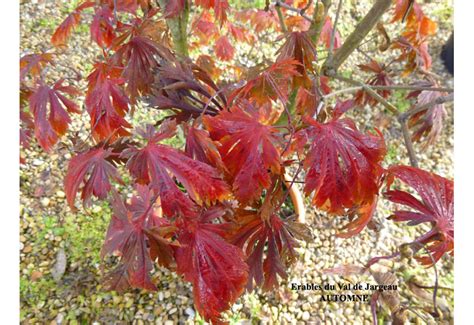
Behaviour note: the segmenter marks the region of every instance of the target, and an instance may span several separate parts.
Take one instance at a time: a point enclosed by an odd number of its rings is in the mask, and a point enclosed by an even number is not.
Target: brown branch
[[[428,91],[449,92],[453,92],[453,88],[433,87],[416,86],[402,85],[396,85],[384,86],[370,85],[370,88],[374,90],[400,90],[423,91]],[[328,98],[336,96],[345,93],[351,93],[365,88],[361,86],[355,86],[335,91],[323,96],[324,98]]]
[[[408,127],[406,122],[407,121],[400,118],[398,119],[401,125],[401,128],[405,144],[408,154],[410,161],[411,166],[416,167],[418,167],[418,162],[411,138]]]
[[[400,115],[399,119],[402,119],[406,121],[408,118],[433,106],[442,104],[448,102],[453,101],[454,99],[454,94],[452,93],[446,96],[438,97],[431,101],[418,106],[413,109],[409,110],[404,113]]]
[[[336,74],[331,73],[330,76],[340,80],[360,87],[366,91],[367,93],[381,104],[387,108],[391,113],[397,116],[399,113],[398,109],[392,104],[390,103],[381,96],[370,86],[359,81],[341,76]]]
[[[333,77],[351,84],[356,85],[361,87],[373,98],[388,109],[391,113],[397,116],[398,120],[401,125],[401,129],[403,134],[405,144],[409,156],[410,162],[413,167],[418,167],[418,163],[415,152],[406,121],[407,118],[402,115],[395,106],[386,100],[381,96],[370,86],[361,82],[348,78],[337,75],[334,75]]]
[[[391,6],[392,0],[377,0],[369,11],[345,41],[341,47],[335,52],[334,56],[327,58],[322,67],[322,72],[327,75],[334,74],[340,66],[359,45],[367,35],[375,26],[387,9]]]

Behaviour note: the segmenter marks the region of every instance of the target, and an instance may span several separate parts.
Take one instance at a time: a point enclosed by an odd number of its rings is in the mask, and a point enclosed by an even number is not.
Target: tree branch
[[[368,85],[352,79],[336,75],[333,75],[334,78],[362,87],[367,93],[381,104],[387,108],[391,113],[397,116],[398,120],[401,125],[401,129],[403,134],[405,144],[409,156],[410,162],[413,167],[418,167],[418,163],[415,152],[406,121],[407,117],[400,113],[395,106],[386,100],[375,91],[374,91],[372,87]]]
[[[172,35],[174,46],[174,50],[179,54],[183,56],[188,57],[189,55],[188,50],[187,33],[187,29],[189,17],[189,7],[190,5],[188,1],[185,1],[185,6],[182,13],[178,17],[172,18],[166,18],[167,24]],[[165,10],[168,0],[158,0],[161,9]]]
[[[393,0],[376,0],[376,1],[370,10],[345,41],[341,47],[335,52],[334,56],[329,56],[324,63],[322,69],[323,74],[328,75],[337,71],[340,66],[359,45],[366,36],[374,27],[388,8],[389,8]]]
[[[312,18],[305,14],[306,9],[305,8],[301,9],[295,8],[285,3],[278,0],[275,3],[275,9],[276,9],[279,16],[281,14],[277,11],[280,11],[281,13],[281,9],[279,7],[283,8],[289,11],[295,12],[296,13],[308,21],[311,22],[313,21]]]
[[[400,113],[399,112],[397,108],[386,100],[375,91],[374,91],[372,87],[359,81],[358,81],[348,78],[335,74],[331,74],[330,76],[340,80],[360,87],[366,91],[367,93],[381,104],[387,108],[390,112],[396,116]]]
[[[374,85],[370,85],[370,88],[374,90],[399,90],[422,91],[428,91],[449,92],[453,92],[453,88],[434,87],[418,86],[400,85],[380,86]],[[361,86],[355,86],[335,91],[323,96],[324,98],[328,98],[336,96],[345,93],[351,93],[365,88]]]
[[[321,4],[318,0],[316,3],[314,12],[312,22],[309,28],[311,40],[316,46],[320,36],[320,34],[325,21],[328,14],[329,8],[331,4],[331,0],[321,0]]]
[[[454,95],[453,93],[449,94],[450,95],[435,98],[435,99],[427,103],[418,106],[413,109],[409,110],[404,113],[400,115],[399,119],[406,121],[408,118],[433,106],[442,104],[448,102],[453,101],[454,99]]]
[[[331,57],[333,56],[334,47],[335,37],[337,29],[338,20],[339,20],[340,13],[342,6],[343,0],[339,0],[339,3],[337,9],[336,16],[334,21],[333,28],[331,34],[329,51],[328,56]]]
[[[277,13],[279,20],[280,26],[282,30],[283,33],[286,33],[288,30],[286,26],[282,12],[280,7],[280,3],[277,1],[275,5],[275,9]]]
[[[411,166],[416,167],[418,167],[418,161],[416,155],[410,135],[406,121],[400,118],[398,119],[400,123],[405,145],[406,146],[410,161]]]
[[[454,94],[452,93],[448,95],[443,97],[438,97],[431,101],[427,103],[423,104],[408,111],[399,115],[398,119],[402,127],[402,131],[404,139],[405,144],[407,148],[410,160],[411,165],[418,168],[418,163],[411,138],[408,128],[407,122],[408,118],[433,106],[445,103],[454,100]]]

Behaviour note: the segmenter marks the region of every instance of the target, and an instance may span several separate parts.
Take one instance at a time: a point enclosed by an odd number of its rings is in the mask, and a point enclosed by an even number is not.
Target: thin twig
[[[418,163],[415,152],[406,121],[407,117],[403,114],[401,114],[395,106],[386,100],[381,96],[369,85],[363,83],[359,81],[337,75],[332,75],[337,79],[344,81],[351,84],[360,86],[373,98],[388,109],[389,111],[397,117],[400,124],[403,135],[406,148],[409,156],[410,162],[413,167],[417,167]]]
[[[334,22],[333,27],[331,34],[329,52],[329,56],[332,56],[333,54],[335,38],[336,30],[337,32],[337,26],[342,6],[343,0],[339,0],[339,3],[337,8],[336,15]]]
[[[420,288],[424,289],[428,289],[430,290],[435,289],[435,286],[426,286],[415,283],[413,284]],[[445,290],[454,292],[454,289],[452,288],[440,286],[438,286],[437,289],[440,290]]]
[[[335,75],[330,75],[333,77],[339,80],[358,86],[363,88],[367,93],[381,104],[387,108],[390,112],[396,116],[400,113],[399,112],[397,108],[392,104],[386,100],[380,95],[375,91],[373,89],[370,85],[365,84],[359,81],[334,74]]]
[[[435,282],[433,294],[433,299],[434,315],[439,318],[439,314],[437,308],[437,303],[436,299],[437,299],[438,279],[438,274],[436,264],[436,262],[431,253],[426,247],[426,246],[419,242],[415,241],[414,240],[413,244],[417,244],[420,247],[424,249],[426,253],[430,258],[433,264],[434,273],[435,277]]]
[[[321,0],[321,3],[317,0],[313,15],[312,22],[309,29],[311,39],[314,44],[317,44],[325,21],[328,14],[329,9],[331,5],[331,0]]]
[[[276,211],[281,208],[281,207],[284,203],[290,194],[291,189],[294,184],[295,183],[298,176],[302,169],[303,165],[301,161],[302,160],[299,160],[300,162],[297,170],[292,180],[289,185],[287,184],[287,191],[285,194],[285,195],[281,201],[276,209],[275,209]],[[288,183],[285,180],[284,180],[285,183]]]
[[[390,6],[392,4],[392,0],[376,0],[369,11],[347,38],[342,45],[334,54],[335,55],[327,58],[323,65],[322,70],[326,75],[336,72],[341,65],[360,44],[377,23],[385,12]]]
[[[418,163],[413,145],[407,123],[407,121],[410,117],[431,107],[440,104],[454,100],[454,92],[446,96],[439,97],[427,103],[421,105],[417,107],[399,115],[398,119],[401,125],[405,144],[409,155],[411,165],[418,168]]]
[[[407,310],[412,312],[413,313],[421,319],[427,324],[428,324],[428,320],[420,314],[413,308],[409,306],[407,306]]]
[[[283,33],[286,33],[288,30],[285,23],[284,18],[282,13],[281,8],[278,2],[277,2],[275,6],[275,11],[276,9],[279,20],[280,25]]]
[[[370,88],[377,90],[399,90],[422,91],[429,91],[448,92],[452,92],[453,90],[452,88],[432,87],[415,86],[403,85],[380,86],[375,85],[371,85]],[[351,93],[363,89],[363,86],[355,86],[335,91],[323,96],[324,98],[328,98],[336,96],[345,93]]]
[[[411,138],[406,120],[400,118],[398,119],[401,125],[401,128],[405,144],[409,157],[411,166],[416,167],[418,167],[418,162]]]
[[[435,98],[435,99],[427,103],[425,103],[410,110],[402,114],[400,118],[405,120],[414,115],[433,106],[442,104],[448,102],[455,100],[454,99],[454,95],[453,93],[449,94],[450,95]]]
[[[295,12],[296,13],[308,21],[311,22],[313,21],[312,18],[306,15],[305,12],[307,9],[307,7],[300,9],[293,7],[285,3],[280,1],[276,1],[275,4],[275,8],[281,7],[289,11]]]

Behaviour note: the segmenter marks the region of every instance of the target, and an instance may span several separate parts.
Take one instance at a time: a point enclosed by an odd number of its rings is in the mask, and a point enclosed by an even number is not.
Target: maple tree
[[[299,174],[304,173],[304,192],[314,207],[334,216],[348,217],[349,223],[338,232],[340,237],[355,236],[371,223],[379,200],[386,199],[413,209],[395,211],[391,219],[411,225],[430,223],[433,229],[413,241],[415,253],[426,247],[418,259],[425,265],[433,265],[454,248],[453,181],[417,168],[413,142],[434,143],[440,134],[446,114],[444,103],[452,99],[452,89],[440,87],[432,72],[428,41],[436,31],[436,23],[424,14],[420,4],[409,0],[379,0],[345,39],[337,29],[341,6],[331,6],[331,1],[268,1],[265,8],[243,9],[232,8],[227,0],[100,0],[81,2],[58,27],[50,39],[56,50],[24,55],[20,61],[20,100],[21,146],[27,149],[34,137],[44,150],[50,152],[68,131],[72,113],[82,113],[74,99],[82,94],[90,123],[90,136],[70,161],[64,183],[68,206],[75,210],[78,191],[85,206],[95,198],[110,201],[113,211],[102,254],[121,256],[117,267],[105,275],[105,282],[110,289],[121,291],[133,287],[156,291],[151,275],[154,264],[174,270],[192,284],[196,309],[207,320],[220,324],[222,315],[244,291],[259,287],[269,291],[287,276],[287,268],[298,258],[295,249],[301,240],[310,240],[305,225],[283,215],[281,211]],[[46,76],[46,67],[54,67],[56,54],[66,45],[84,15],[91,15],[90,38],[102,51],[86,79],[87,88],[84,92],[69,85],[67,77],[52,83]],[[364,106],[381,107],[399,122],[413,167],[383,165],[387,146],[380,130],[363,131],[349,115]],[[232,60],[239,54],[235,43],[254,44],[265,30],[271,30],[281,43],[273,58],[246,70]],[[338,72],[347,58],[373,30],[381,41],[378,48],[382,54],[390,52],[386,62],[374,59],[358,63],[357,70],[368,76],[365,82],[345,77]],[[164,120],[134,128],[130,119],[140,102],[169,113]],[[393,93],[401,89],[410,91],[413,107],[404,113],[389,102]],[[166,139],[174,137],[179,129],[185,136],[184,149],[166,145]],[[391,188],[397,179],[415,190],[420,199],[405,191]],[[409,85],[395,84],[396,66],[401,67],[400,77],[411,80]],[[121,193],[132,189],[137,193],[129,200],[123,200]],[[384,25],[399,24],[398,34],[386,30]],[[349,83],[352,87],[332,90],[341,83]],[[383,20],[382,15],[391,10],[391,18]],[[125,173],[130,174],[130,181],[123,181]],[[214,55],[205,54],[204,48],[209,49]],[[293,173],[289,183],[287,173]]]

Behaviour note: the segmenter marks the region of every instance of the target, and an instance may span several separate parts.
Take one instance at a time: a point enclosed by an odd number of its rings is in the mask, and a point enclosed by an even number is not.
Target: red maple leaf
[[[20,143],[21,147],[25,148],[29,148],[32,135],[34,128],[34,122],[32,117],[29,111],[27,111],[27,108],[29,97],[31,94],[31,89],[23,85],[20,85]],[[26,162],[24,158],[20,156],[20,163],[23,164]]]
[[[433,260],[428,256],[424,255],[419,258],[420,262],[426,265],[431,265],[438,261],[445,253],[449,253],[453,254],[454,248],[454,185],[453,181],[431,173],[413,167],[405,166],[394,166],[388,169],[387,187],[389,190],[383,194],[386,198],[395,203],[407,206],[411,210],[396,210],[390,218],[398,222],[409,221],[408,225],[412,226],[424,223],[429,223],[433,226],[430,231],[415,239],[415,242],[420,244],[421,247],[413,246],[416,251],[420,250],[423,244],[429,250],[432,256]],[[399,190],[390,190],[390,187],[394,178],[399,179],[417,192],[419,199],[407,192]]]
[[[376,61],[372,60],[371,62],[367,64],[359,65],[359,67],[362,71],[367,72],[374,74],[375,75],[371,77],[364,83],[374,86],[389,86],[393,84],[384,65],[380,64]],[[356,93],[355,98],[356,104],[363,105],[368,104],[371,106],[375,106],[379,102],[364,90],[361,90]],[[388,98],[392,92],[391,90],[376,90],[377,93],[384,98]]]
[[[218,35],[218,31],[217,27],[214,22],[211,21],[212,19],[208,13],[205,12],[197,18],[193,23],[192,26],[198,36],[202,42],[207,44],[210,40],[215,38],[216,35]]]
[[[289,88],[291,79],[290,78],[294,76],[300,76],[297,70],[299,65],[298,61],[290,58],[276,62],[252,79],[248,80],[246,84],[240,88],[236,89],[230,96],[229,101],[230,103],[235,98],[241,97],[255,100],[257,104],[261,105],[279,99],[283,105],[287,104]]]
[[[229,9],[229,4],[227,0],[195,0],[194,3],[199,6],[200,6],[204,9],[213,9],[214,11],[215,19],[219,21],[221,25],[227,20],[227,12]]]
[[[100,47],[104,48],[108,48],[112,43],[115,37],[114,18],[112,9],[108,6],[104,6],[96,10],[93,20],[90,26],[92,40],[96,42]]]
[[[428,146],[436,142],[440,135],[444,125],[444,121],[447,117],[447,113],[443,104],[436,104],[418,113],[411,116],[408,121],[408,126],[414,130],[414,134],[412,136],[412,141],[420,141],[424,136],[425,140],[424,149]],[[416,105],[413,107],[417,107],[431,102],[437,98],[445,95],[443,93],[432,91],[423,91],[418,95]]]
[[[118,266],[112,271],[106,275],[105,284],[110,289],[119,291],[123,291],[130,287],[141,288],[148,290],[156,290],[156,286],[152,282],[149,274],[153,267],[151,253],[149,246],[150,244],[147,233],[148,229],[154,229],[158,228],[162,225],[167,225],[167,222],[161,218],[155,212],[154,204],[156,200],[156,196],[145,186],[137,186],[138,196],[133,197],[130,204],[124,203],[119,196],[115,193],[112,201],[113,213],[106,236],[106,239],[102,249],[101,256],[111,255],[118,252],[121,258]]]
[[[117,49],[114,59],[120,65],[124,66],[122,76],[127,82],[127,91],[130,95],[131,100],[134,101],[138,95],[150,94],[151,85],[154,81],[154,69],[160,66],[159,62],[160,58],[166,58],[170,59],[171,53],[166,49],[155,43],[151,40],[145,37],[139,36],[134,36],[128,42]]]
[[[297,147],[301,150],[304,143],[310,142],[309,149],[304,160],[303,165],[307,172],[304,190],[308,195],[314,192],[312,203],[316,206],[333,214],[344,214],[346,209],[368,211],[368,206],[374,202],[374,197],[378,192],[380,179],[383,169],[380,164],[385,154],[386,150],[383,137],[362,133],[358,131],[353,121],[349,119],[338,119],[338,112],[332,120],[324,124],[308,118],[304,118],[310,126],[297,133],[296,138]],[[372,216],[365,213],[358,216],[365,220]],[[348,228],[353,228],[353,225],[348,225]],[[352,222],[362,222],[356,220]]]
[[[227,225],[211,223],[213,220],[223,216],[224,211],[215,207],[203,212],[196,221],[195,220],[180,232],[179,237],[180,247],[176,249],[177,272],[183,275],[185,280],[190,281],[193,285],[194,300],[197,311],[208,321],[219,324],[221,320],[221,312],[227,310],[241,295],[247,282],[248,268],[241,249],[226,242],[222,236],[226,233]]]
[[[267,11],[258,9],[256,10],[250,10],[244,13],[249,16],[250,23],[255,29],[257,33],[270,29],[277,30],[279,25],[279,21],[276,13],[273,8]]]
[[[196,160],[200,161],[217,168],[220,172],[227,173],[228,171],[223,162],[217,147],[218,143],[213,141],[212,140],[208,132],[204,130],[198,129],[194,127],[188,127],[187,129],[185,151],[188,156]]]
[[[278,277],[283,278],[287,277],[286,270],[291,263],[295,261],[297,254],[295,250],[299,245],[295,238],[301,239],[306,236],[302,224],[285,221],[273,213],[265,221],[258,213],[250,211],[244,210],[238,213],[236,220],[237,224],[232,234],[232,243],[243,249],[247,258],[246,261],[249,266],[249,276],[247,285],[247,289],[250,290],[255,286],[259,287],[263,285],[263,290],[270,290],[278,285]]]
[[[163,124],[159,132],[155,131],[153,126],[149,125],[146,130],[140,130],[141,135],[149,141],[146,146],[140,149],[133,147],[126,150],[123,155],[130,158],[126,166],[139,183],[146,184],[157,190],[162,202],[162,207],[165,215],[170,217],[179,214],[186,216],[192,215],[196,207],[195,202],[199,204],[210,204],[216,201],[220,201],[228,197],[229,191],[227,186],[216,169],[204,163],[192,159],[179,150],[157,143],[173,135],[175,131],[175,122],[169,122]],[[185,187],[189,197],[179,189],[170,173]]]
[[[428,47],[427,38],[435,34],[437,29],[437,24],[433,21],[424,15],[419,6],[415,3],[407,18],[406,25],[401,37],[396,40],[393,44],[393,48],[402,50],[398,60],[406,60],[406,66],[403,76],[406,76],[419,66],[428,69],[431,67],[431,57],[428,51]],[[399,0],[403,2],[407,0]]]
[[[185,6],[186,0],[170,0],[166,3],[166,7],[164,12],[166,18],[173,18],[178,16],[183,11]]]
[[[144,13],[148,12],[151,4],[151,0],[102,0],[100,1],[104,4],[108,4],[108,6],[113,10],[115,6],[117,12],[128,12],[134,14],[136,14],[137,9],[140,7]]]
[[[95,1],[85,1],[74,9],[56,29],[51,39],[51,43],[55,46],[65,45],[73,29],[79,25],[80,20],[82,11],[95,5]]]
[[[235,40],[242,42],[246,42],[249,43],[253,40],[252,34],[250,34],[248,30],[244,29],[244,28],[228,22],[227,25],[228,30]]]
[[[101,147],[97,147],[81,153],[77,155],[70,160],[64,184],[66,192],[67,201],[70,207],[74,209],[74,204],[77,193],[82,183],[84,183],[82,190],[81,198],[86,206],[88,204],[92,195],[96,196],[100,199],[105,199],[108,193],[111,189],[110,178],[122,184],[121,179],[115,167],[107,160],[111,155],[111,150],[105,149]]]
[[[228,61],[232,59],[234,55],[234,48],[230,43],[227,37],[227,36],[224,35],[219,38],[215,43],[215,51],[216,55],[219,59],[224,61]]]
[[[40,54],[32,54],[24,55],[20,60],[20,79],[23,80],[29,73],[33,77],[39,77],[41,73],[47,64],[52,64],[53,60],[53,53],[42,53]]]
[[[123,70],[118,67],[111,66],[106,63],[95,63],[94,69],[87,78],[88,82],[88,90],[86,95],[85,104],[88,112],[91,118],[91,128],[93,137],[98,140],[104,140],[108,139],[113,140],[121,136],[130,134],[126,129],[132,126],[123,118],[128,111],[129,100],[121,87],[125,80],[119,76]]]
[[[204,116],[203,122],[212,139],[220,143],[219,150],[225,165],[228,169],[233,179],[233,190],[237,198],[243,203],[250,202],[259,198],[263,190],[268,188],[271,184],[270,175],[275,174],[280,174],[282,170],[280,158],[280,140],[277,136],[278,131],[271,126],[267,125],[268,121],[262,110],[257,110],[247,102],[246,107],[234,106],[228,111],[222,111],[215,117]]]
[[[277,61],[292,59],[300,63],[296,68],[298,73],[294,79],[298,86],[301,83],[308,86],[310,81],[306,71],[314,71],[313,62],[316,61],[317,55],[316,50],[312,42],[308,32],[292,32],[287,34],[286,35],[286,40],[282,47],[277,51],[278,55]]]
[[[57,142],[59,137],[65,134],[71,121],[68,112],[80,113],[77,105],[69,99],[63,95],[63,93],[73,96],[78,95],[78,91],[73,86],[62,86],[63,79],[54,84],[52,88],[41,82],[37,88],[33,90],[29,98],[29,106],[34,118],[35,130],[35,135],[43,149],[49,151],[53,145]]]
[[[395,0],[395,6],[392,19],[391,21],[392,23],[403,19],[412,16],[416,17],[417,20],[421,20],[423,13],[420,6],[414,1],[416,0]]]
[[[331,36],[333,32],[333,27],[332,22],[330,17],[326,17],[325,23],[324,24],[322,28],[319,40],[319,43],[324,43],[325,47],[328,49],[330,48]],[[341,45],[341,39],[340,35],[338,31],[335,32],[334,41],[334,50],[340,47]]]

